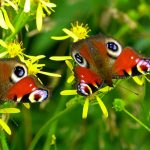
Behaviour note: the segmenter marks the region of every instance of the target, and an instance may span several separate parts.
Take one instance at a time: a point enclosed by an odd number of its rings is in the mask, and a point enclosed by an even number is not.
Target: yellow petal
[[[42,5],[43,9],[43,11],[45,11],[49,16],[51,13],[52,7],[51,10],[47,9],[49,8],[44,5]]]
[[[66,60],[65,62],[68,67],[71,71],[73,70],[73,66],[70,61]]]
[[[10,6],[14,8],[14,10],[16,10],[17,12],[18,8],[14,3],[9,0],[5,0],[5,2],[7,2]]]
[[[104,93],[110,91],[112,88],[113,90],[113,87],[105,86],[107,87],[100,88],[99,91]]]
[[[18,55],[18,56],[20,60],[21,61],[25,63],[25,60],[23,55]]]
[[[37,68],[40,67],[44,67],[46,65],[44,64],[31,64],[33,65]],[[29,65],[29,67],[30,67],[30,66]]]
[[[82,117],[84,119],[88,118],[87,117],[89,105],[89,100],[90,99],[86,98],[83,108]]]
[[[60,94],[61,95],[77,95],[77,91],[75,90],[63,90],[65,91],[61,91]]]
[[[41,71],[37,72],[48,76],[59,77],[61,77],[61,75],[59,74],[52,73]]]
[[[2,40],[0,38],[0,45],[6,48],[7,48],[7,44]]]
[[[104,104],[102,100],[97,96],[96,97],[96,98],[100,107],[102,110],[104,117],[107,118],[108,117],[108,113],[107,109]]]
[[[4,15],[5,21],[7,25],[11,30],[13,32],[15,32],[15,29],[11,23],[7,14],[6,10],[3,8],[0,9],[2,10]]]
[[[41,55],[33,56],[24,54],[26,57],[32,60],[32,62],[34,62],[39,61],[37,60],[47,57],[45,55]]]
[[[5,131],[10,135],[11,135],[11,131],[8,125],[1,119],[0,120],[0,124]]]
[[[28,109],[30,109],[30,104],[28,103],[23,103],[24,106]]]
[[[30,0],[26,0],[24,6],[24,12],[26,12],[26,13],[30,11]]]
[[[40,31],[42,28],[42,18],[43,12],[41,3],[39,3],[38,6],[36,16],[36,23],[38,31]]]
[[[62,30],[71,37],[73,38],[74,42],[78,41],[78,37],[71,31],[65,28]]]
[[[5,29],[8,29],[8,27],[4,19],[4,17],[1,10],[0,11],[0,26]]]
[[[72,81],[76,78],[74,77],[76,76],[72,75],[67,79],[67,83],[69,83],[74,82]]]
[[[40,2],[42,3],[46,6],[50,8],[55,7],[56,7],[56,4],[48,2],[42,1]]]
[[[56,40],[64,40],[70,37],[69,35],[65,36],[52,36],[51,39]]]
[[[144,80],[143,76],[141,80],[138,76],[133,76],[135,77],[132,77],[135,82],[139,85],[143,85],[144,84]]]
[[[8,51],[7,51],[0,53],[0,58],[2,58],[8,54]]]
[[[53,56],[49,58],[50,60],[59,61],[64,61],[69,59],[73,59],[72,58],[71,56]]]
[[[2,108],[1,110],[0,108],[0,113],[20,113],[20,109],[16,108]]]

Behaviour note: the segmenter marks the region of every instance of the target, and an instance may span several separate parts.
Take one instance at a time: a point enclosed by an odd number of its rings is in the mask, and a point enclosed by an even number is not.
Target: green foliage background
[[[70,23],[74,23],[77,21],[88,24],[91,30],[90,34],[92,35],[100,33],[111,36],[118,40],[125,46],[131,46],[143,55],[150,56],[150,1],[148,0],[66,0],[52,1],[57,4],[55,11],[51,16],[47,18],[43,28],[44,30],[39,33],[32,29],[36,28],[32,21],[28,30],[33,31],[28,33],[23,28],[22,38],[26,52],[31,55],[36,55],[43,54],[48,57],[42,61],[46,64],[45,71],[62,73],[62,78],[49,78],[44,76],[40,76],[41,80],[46,84],[53,89],[51,98],[48,102],[41,104],[31,104],[31,109],[28,110],[19,104],[19,106],[23,111],[19,114],[11,115],[11,118],[8,123],[13,133],[12,135],[7,137],[8,143],[11,150],[25,150],[31,148],[33,139],[38,132],[47,122],[50,119],[57,115],[66,108],[66,103],[74,96],[60,96],[60,91],[67,89],[73,89],[74,87],[66,83],[66,80],[70,72],[68,70],[65,63],[51,61],[47,58],[51,56],[69,55],[71,40],[55,41],[49,37],[63,35],[62,28],[70,28]],[[117,112],[111,107],[115,98],[121,98],[125,100],[127,104],[126,109],[150,127],[150,95],[149,91],[150,87],[150,83],[146,82],[144,86],[139,86],[130,79],[124,79],[119,83],[115,89],[109,92],[102,98],[109,112],[109,117],[105,120],[103,117],[98,105],[94,105],[90,106],[87,120],[82,120],[82,105],[78,104],[62,115],[57,117],[46,128],[42,133],[34,149],[37,150],[47,150],[51,149],[66,150],[96,150],[101,149],[107,150],[114,149],[118,150],[122,149],[137,150],[148,150],[150,146],[150,133],[133,120],[128,115],[123,112]],[[56,137],[56,145],[51,145],[52,136],[54,133]],[[134,94],[133,92],[137,93],[138,95]]]

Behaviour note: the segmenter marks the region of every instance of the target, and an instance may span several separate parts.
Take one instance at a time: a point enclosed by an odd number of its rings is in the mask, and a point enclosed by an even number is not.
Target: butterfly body
[[[32,75],[28,75],[28,69],[25,64],[18,60],[16,59],[9,58],[5,59],[0,59],[0,100],[5,101],[27,102],[31,102],[31,103],[44,101],[44,100],[48,99],[49,95],[49,90],[40,83],[36,77]]]
[[[113,84],[112,79],[121,78],[129,76],[133,76],[143,74],[146,72],[150,71],[150,62],[149,58],[144,58],[135,52],[132,48],[128,47],[124,48],[115,40],[111,38],[103,36],[104,35],[96,35],[98,36],[93,36],[86,39],[73,44],[72,47],[72,56],[78,65],[75,68],[75,74],[77,77],[78,81],[77,88],[77,92],[82,95],[87,96],[92,94],[96,91],[95,88],[98,90],[105,82],[108,86],[113,86]]]

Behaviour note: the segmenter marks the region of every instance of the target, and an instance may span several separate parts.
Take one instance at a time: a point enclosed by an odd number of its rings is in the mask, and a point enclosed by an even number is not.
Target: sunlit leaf
[[[20,109],[16,108],[2,108],[1,110],[0,108],[0,113],[20,113]]]
[[[86,97],[85,102],[83,107],[82,118],[84,119],[88,118],[87,117],[89,105],[89,99],[87,98]]]
[[[0,120],[0,124],[5,131],[10,135],[11,135],[11,131],[8,125],[1,119]]]
[[[96,98],[103,113],[105,118],[109,117],[108,116],[108,112],[106,107],[101,99],[97,96],[96,97]]]

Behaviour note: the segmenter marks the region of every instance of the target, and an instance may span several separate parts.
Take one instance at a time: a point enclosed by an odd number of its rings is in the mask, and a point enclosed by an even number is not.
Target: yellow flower
[[[67,82],[67,83],[71,83],[73,82],[75,78],[73,68],[73,66],[70,60],[72,60],[72,57],[70,56],[53,56],[49,58],[49,59],[57,61],[65,61],[66,64],[71,72],[71,75],[68,77]],[[85,119],[87,118],[89,104],[91,101],[92,103],[95,98],[95,94],[97,93],[93,94],[92,95],[85,98],[85,102],[83,108],[82,118]],[[101,108],[105,118],[109,117],[108,116],[108,112],[102,100],[97,96],[96,95],[96,99],[100,107]],[[66,95],[78,95],[77,90],[62,90],[60,94],[65,96]],[[99,91],[104,93],[109,91],[111,88],[107,86],[105,87],[100,89]]]
[[[74,77],[73,66],[69,60],[72,60],[72,57],[70,56],[53,56],[49,58],[50,60],[59,61],[65,61],[66,64],[71,71],[71,76],[68,78],[67,83],[71,83],[74,79]]]
[[[145,73],[147,74],[143,74],[142,76],[135,76],[131,78],[139,85],[143,85],[145,81],[145,80],[149,82],[150,82],[150,79],[145,76],[150,73]]]
[[[74,76],[73,67],[70,61],[68,60],[72,60],[72,57],[70,56],[53,56],[49,58],[50,60],[59,61],[65,61],[65,62],[70,70],[71,70],[71,76],[68,78],[67,83],[71,83],[74,79]]]
[[[0,53],[0,58],[4,57],[5,56],[6,57],[7,56],[12,58],[17,56],[21,56],[25,54],[23,54],[24,48],[22,48],[22,44],[23,46],[22,42],[20,43],[17,42],[9,43],[8,44],[4,42],[4,41],[0,39],[0,45],[4,47],[6,50],[4,52]]]
[[[19,57],[21,61],[25,63],[27,65],[28,69],[28,73],[32,75],[35,75],[39,73],[42,74],[49,76],[60,77],[62,76],[59,74],[51,73],[43,71],[42,72],[42,68],[46,65],[44,64],[39,64],[38,61],[46,56],[42,55],[34,56],[25,55],[24,53],[24,56],[28,59],[25,59],[25,58],[21,56],[22,57]]]
[[[53,56],[49,58],[50,60],[59,61],[71,60],[73,58],[70,56]]]
[[[113,87],[106,86],[102,88],[101,88],[96,92],[89,96],[87,96],[85,97],[85,101],[83,107],[82,118],[85,119],[87,118],[88,111],[90,103],[92,103],[96,100],[98,103],[102,111],[105,118],[109,117],[108,116],[108,112],[107,109],[105,105],[101,99],[98,95],[99,92],[104,93],[105,93],[113,89]],[[65,60],[65,61],[67,65],[71,71],[71,75],[67,80],[68,83],[70,83],[76,78],[71,76],[74,76],[73,67],[73,66],[69,60]],[[140,85],[142,85],[144,83],[145,79],[149,82],[150,82],[150,78],[149,80],[144,74],[143,76],[140,77],[142,78],[136,77],[138,76],[132,77],[135,82]],[[78,95],[77,90],[62,90],[60,94],[65,96],[66,95]],[[58,58],[61,60],[60,55]],[[68,58],[70,57],[65,57]]]
[[[30,13],[30,5],[34,5],[37,4],[36,7],[36,21],[37,29],[40,31],[42,29],[42,25],[43,17],[44,17],[47,15],[45,14],[50,15],[52,10],[53,11],[54,11],[53,8],[56,7],[56,4],[49,2],[49,0],[35,0],[35,3],[34,0],[30,1],[32,0],[26,0],[25,3],[24,8],[24,12],[28,13],[29,11]]]
[[[102,88],[97,91],[99,92],[94,93],[91,95],[86,97],[85,100],[83,107],[82,118],[85,119],[87,118],[88,110],[90,102],[93,102],[95,99],[96,97],[96,100],[98,103],[102,111],[105,118],[109,117],[108,116],[108,112],[107,109],[104,104],[102,100],[101,101],[100,97],[97,96],[97,93],[100,92],[104,92],[102,93],[108,92],[111,88],[107,86],[103,88]],[[73,66],[70,61],[67,60],[65,61],[67,65],[71,71],[71,75],[70,76],[67,80],[68,83],[70,83],[75,79],[73,70]],[[77,95],[77,90],[64,90],[63,92],[62,90],[60,94],[63,95]]]
[[[90,101],[92,104],[95,100],[95,98],[98,103],[102,111],[105,118],[109,117],[108,116],[108,112],[107,109],[105,105],[99,96],[97,96],[97,93],[95,93],[90,96],[85,97],[85,101],[83,106],[82,117],[84,119],[88,118],[87,117],[89,107]],[[77,90],[64,90],[63,92],[62,90],[60,94],[64,96],[67,95],[77,95]],[[106,89],[105,87],[104,89],[102,88],[103,93],[104,91],[107,92],[105,91]],[[101,91],[101,90],[102,89],[98,90]]]
[[[108,116],[108,112],[106,107],[103,102],[100,98],[101,97],[96,96],[96,99],[102,111],[105,118],[109,117]],[[87,118],[88,111],[90,99],[90,97],[87,97],[85,100],[85,102],[83,108],[82,118],[85,119]]]
[[[15,42],[7,44],[2,40],[0,38],[0,45],[3,46],[6,50],[4,52],[0,53],[0,58],[6,57],[10,57],[13,58],[18,56],[22,62],[23,62],[27,65],[28,69],[28,73],[34,75],[38,74],[38,73],[50,76],[59,77],[61,77],[61,75],[53,73],[46,72],[42,71],[42,68],[46,65],[44,64],[38,64],[38,61],[46,56],[42,55],[34,56],[27,55],[23,53],[24,49],[25,48],[20,48],[22,47],[22,43]]]
[[[0,125],[2,128],[3,129],[10,135],[11,135],[11,131],[9,127],[5,121],[5,117],[4,116],[5,114],[16,113],[20,113],[20,110],[17,108],[2,108],[1,110],[0,108],[0,113],[2,113],[2,119],[0,119]]]
[[[66,39],[70,37],[73,39],[73,42],[77,42],[79,40],[84,39],[88,37],[88,33],[91,31],[86,23],[86,25],[82,24],[84,23],[79,24],[77,21],[75,25],[73,24],[71,24],[71,28],[70,30],[66,28],[61,29],[68,35],[62,36],[52,36],[51,38],[55,40],[62,40]]]

